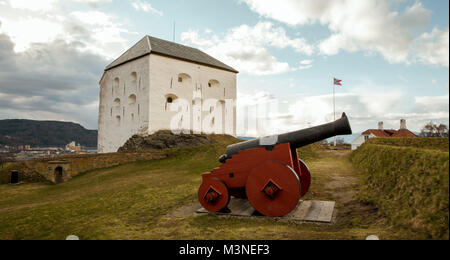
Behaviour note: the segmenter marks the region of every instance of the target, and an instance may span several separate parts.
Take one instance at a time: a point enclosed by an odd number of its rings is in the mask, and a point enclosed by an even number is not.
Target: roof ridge
[[[175,44],[180,46],[189,48],[193,49],[198,50],[198,49],[185,45],[175,42],[159,38],[151,36],[152,35],[146,35],[146,37],[151,38],[162,41],[167,42],[173,44]],[[151,45],[151,42],[148,43]]]
[[[145,36],[106,67],[105,71],[109,70],[128,62],[153,53],[169,57],[199,64],[236,73],[240,73],[237,70],[201,50],[196,48],[162,39],[154,37],[150,35],[145,35]],[[145,45],[139,46],[143,40],[146,40]]]
[[[132,46],[129,48],[124,52],[117,58],[108,65],[107,64],[106,70],[107,70],[120,65],[124,63],[120,63],[116,65],[112,66],[117,61],[118,61],[123,57],[131,50],[134,48],[145,39],[147,39],[147,43],[148,51],[151,52],[151,46],[149,41],[147,37],[148,36],[144,36],[143,38],[138,41]]]

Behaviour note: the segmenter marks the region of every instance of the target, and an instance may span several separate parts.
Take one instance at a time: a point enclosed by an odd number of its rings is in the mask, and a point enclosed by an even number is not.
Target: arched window
[[[113,82],[113,95],[114,93],[117,94],[119,93],[120,79],[118,77],[116,77]]]
[[[131,85],[132,91],[136,91],[137,89],[137,74],[136,72],[132,72],[130,76]]]
[[[219,88],[220,86],[220,82],[216,80],[212,79],[214,80],[209,80],[208,85],[209,88]]]
[[[132,72],[130,76],[131,78],[131,83],[132,83],[136,84],[137,80],[137,73],[136,72]]]
[[[114,106],[116,107],[120,107],[121,105],[121,100],[118,98],[117,97],[114,101]]]
[[[170,94],[165,96],[166,101],[165,102],[165,109],[166,111],[170,111],[170,104],[174,103],[178,98],[176,95]]]
[[[192,79],[190,75],[185,73],[182,73],[178,75],[178,82],[181,87],[185,87],[193,85],[192,84]]]
[[[118,128],[121,124],[121,116],[116,116],[116,126],[118,126]]]
[[[129,105],[133,105],[136,104],[136,96],[137,95],[133,94],[129,96],[128,101]]]

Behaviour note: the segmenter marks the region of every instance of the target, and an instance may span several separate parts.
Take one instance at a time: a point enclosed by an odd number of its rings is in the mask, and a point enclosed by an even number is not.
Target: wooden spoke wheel
[[[278,217],[285,216],[297,207],[301,193],[301,189],[300,180],[296,172],[290,166],[278,161],[267,161],[252,169],[247,180],[246,187],[246,191],[248,199],[253,208],[263,215],[273,217]]]
[[[204,181],[198,191],[198,198],[201,204],[204,208],[210,212],[218,212],[224,209],[228,206],[230,199],[230,195],[227,187],[224,182],[217,178],[211,178]]]

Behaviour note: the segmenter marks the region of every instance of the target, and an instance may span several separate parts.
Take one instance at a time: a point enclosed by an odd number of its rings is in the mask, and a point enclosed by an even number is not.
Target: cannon
[[[297,149],[310,144],[332,137],[340,135],[351,135],[352,131],[345,112],[341,119],[334,122],[307,129],[270,137],[248,141],[227,146],[227,154],[219,158],[221,165],[209,173],[205,173],[201,176],[203,181],[198,191],[198,198],[202,206],[210,212],[227,212],[231,196],[236,198],[247,199],[255,210],[264,216],[279,217],[287,215],[297,207],[301,197],[305,196],[309,190],[311,182],[311,174],[306,164],[298,157]]]

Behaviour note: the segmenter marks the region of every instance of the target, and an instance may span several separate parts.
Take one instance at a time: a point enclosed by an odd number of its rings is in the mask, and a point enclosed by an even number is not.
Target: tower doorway
[[[55,179],[55,183],[58,184],[63,182],[63,168],[60,166],[59,166],[55,168],[54,175]]]

